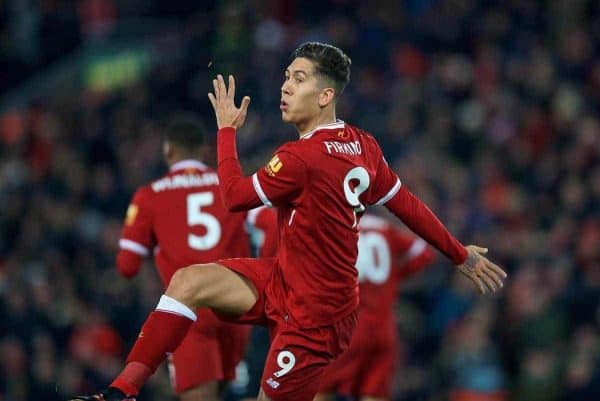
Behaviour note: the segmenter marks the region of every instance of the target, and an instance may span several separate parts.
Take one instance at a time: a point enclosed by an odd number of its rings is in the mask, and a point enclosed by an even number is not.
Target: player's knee
[[[203,269],[198,268],[203,265],[191,265],[177,270],[172,277],[166,292],[166,294],[189,306],[197,306],[198,299],[197,295],[206,284],[206,278]]]
[[[166,291],[166,295],[170,296],[191,307],[197,307],[208,306],[210,302],[211,293],[211,287],[215,285],[215,280],[218,279],[218,270],[220,266],[215,264],[198,264],[182,268],[176,271],[172,278]]]

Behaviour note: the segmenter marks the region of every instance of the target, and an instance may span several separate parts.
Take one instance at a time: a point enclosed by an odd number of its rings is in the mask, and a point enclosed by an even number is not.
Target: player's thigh
[[[220,401],[219,392],[219,386],[217,381],[213,381],[206,383],[202,384],[192,389],[186,391],[179,394],[180,401]]]
[[[242,314],[234,314],[223,311],[215,310],[216,314],[221,320],[229,322],[259,325],[265,326],[271,324],[265,313],[265,308],[266,298],[265,289],[277,261],[276,258],[234,258],[232,259],[222,259],[218,263],[222,265],[239,276],[249,284],[256,292],[256,300],[251,309]]]
[[[221,264],[213,263],[193,265],[178,270],[173,276],[165,294],[193,308],[208,307],[218,312],[233,315],[241,315],[249,311],[254,305],[258,298],[258,291],[252,281]]]

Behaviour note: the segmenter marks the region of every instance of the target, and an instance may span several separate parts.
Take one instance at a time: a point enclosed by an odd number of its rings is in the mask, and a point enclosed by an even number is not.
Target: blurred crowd
[[[216,72],[236,74],[238,93],[252,97],[249,116],[239,136],[239,151],[247,173],[260,166],[279,143],[294,139],[295,131],[281,122],[278,108],[280,87],[290,51],[307,39],[330,42],[344,49],[353,60],[351,81],[339,104],[337,117],[373,132],[404,184],[424,200],[463,242],[489,246],[491,258],[510,272],[506,287],[495,297],[481,297],[442,259],[405,287],[396,309],[402,342],[395,385],[396,400],[451,401],[505,400],[550,401],[596,400],[600,385],[600,4],[591,0],[506,1],[442,0],[368,1],[334,0],[314,2],[288,1],[219,2],[82,0],[78,1],[0,1],[0,88],[6,90],[79,45],[91,46],[110,36],[112,27],[131,17],[167,16],[179,22],[176,30],[156,39],[156,52],[174,44],[183,50],[180,62],[156,64],[147,76],[111,93],[75,86],[33,98],[27,104],[2,111],[0,122],[0,401],[56,401],[104,386],[117,371],[146,314],[156,303],[162,289],[150,261],[140,276],[129,282],[118,276],[114,263],[122,218],[134,189],[165,171],[161,158],[161,129],[175,111],[187,110],[203,116],[211,130],[215,124],[206,95]],[[140,398],[147,401],[171,399],[166,369],[155,376]],[[18,48],[19,32],[31,41],[31,49]]]

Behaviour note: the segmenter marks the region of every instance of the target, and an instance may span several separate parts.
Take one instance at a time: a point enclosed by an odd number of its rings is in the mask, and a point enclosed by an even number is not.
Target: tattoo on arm
[[[476,273],[476,269],[475,268],[480,258],[478,254],[474,252],[469,252],[467,259],[464,263],[463,266],[465,269],[472,273]]]

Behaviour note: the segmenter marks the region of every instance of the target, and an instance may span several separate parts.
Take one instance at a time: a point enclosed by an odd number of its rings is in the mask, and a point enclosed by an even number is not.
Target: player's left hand
[[[235,106],[234,100],[235,94],[235,81],[233,76],[229,74],[229,87],[227,88],[222,75],[219,74],[216,79],[213,79],[214,93],[209,93],[208,96],[216,115],[218,129],[226,127],[233,127],[237,129],[243,125],[246,117],[248,106],[250,102],[250,97],[246,96],[242,99],[242,102],[239,108]]]
[[[501,268],[482,255],[488,252],[488,249],[472,245],[466,246],[468,253],[467,260],[462,264],[457,266],[458,270],[472,281],[478,288],[483,295],[487,292],[493,292],[503,287],[503,280],[508,276]]]

